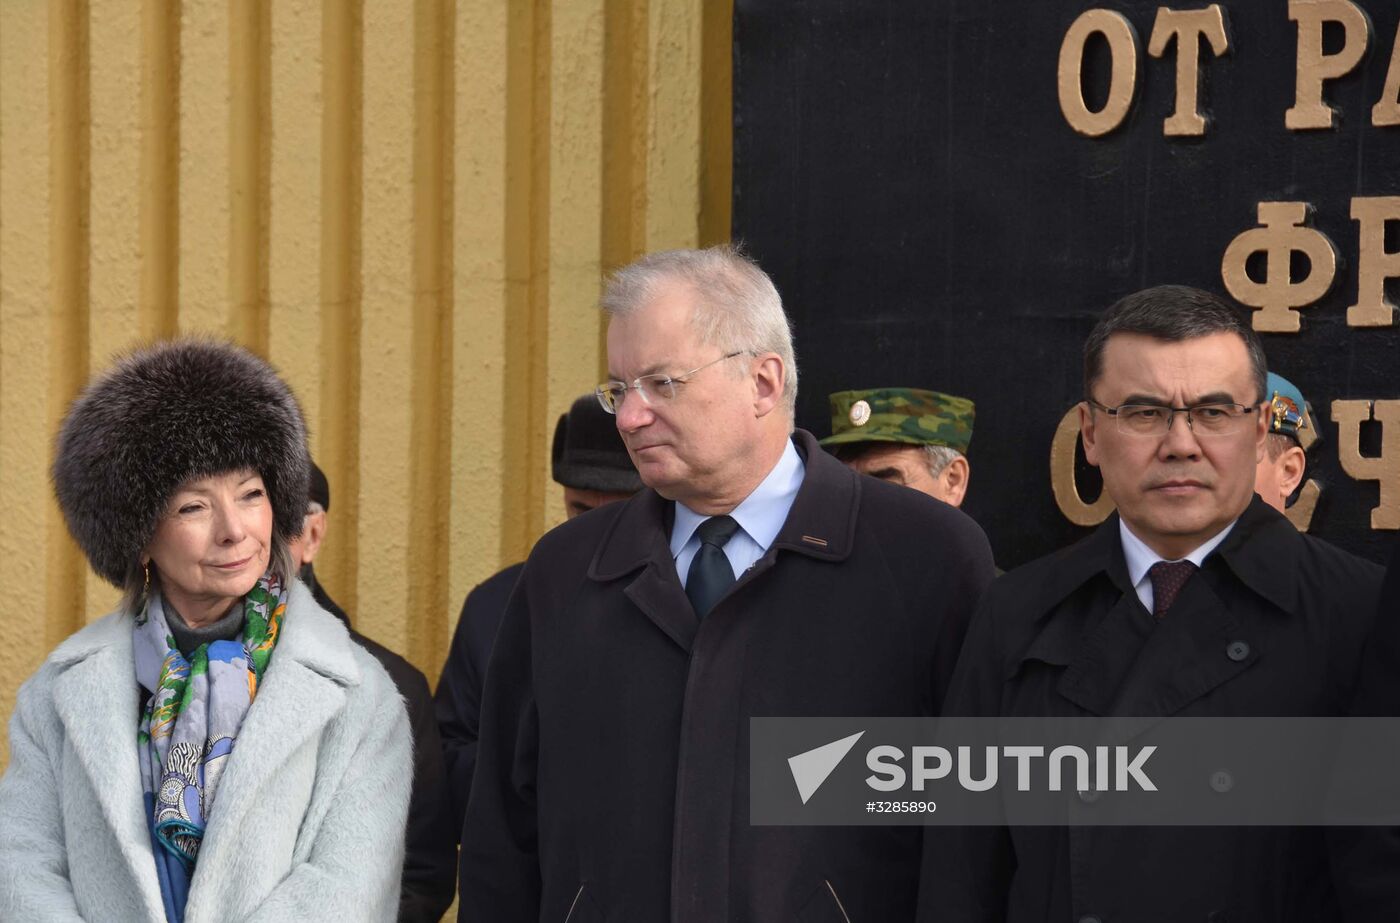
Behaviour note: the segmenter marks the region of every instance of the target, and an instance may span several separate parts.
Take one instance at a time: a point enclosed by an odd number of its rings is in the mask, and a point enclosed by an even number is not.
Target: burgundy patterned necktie
[[[1170,562],[1160,561],[1149,568],[1149,575],[1153,589],[1153,616],[1161,618],[1171,606],[1188,580],[1197,571],[1197,566],[1189,561]]]

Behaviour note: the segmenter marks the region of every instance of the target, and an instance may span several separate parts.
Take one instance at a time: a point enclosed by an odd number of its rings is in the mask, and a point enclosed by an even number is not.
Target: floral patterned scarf
[[[137,740],[145,802],[158,875],[168,923],[182,923],[191,880],[221,774],[275,647],[286,606],[287,593],[278,577],[268,571],[244,599],[244,629],[242,641],[216,641],[198,646],[187,660],[176,647],[159,594],[152,592],[134,627],[134,648],[137,679],[150,695],[140,721]]]

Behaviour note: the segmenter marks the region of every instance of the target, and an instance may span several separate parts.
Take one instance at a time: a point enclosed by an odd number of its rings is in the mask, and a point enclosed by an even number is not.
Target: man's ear
[[[775,353],[767,353],[757,358],[753,365],[752,378],[754,386],[755,416],[761,417],[765,416],[782,403],[785,386],[785,370],[783,360]]]
[[[960,455],[949,462],[943,468],[938,477],[945,502],[954,507],[960,507],[966,495],[970,478],[970,466],[966,457]]]
[[[1077,406],[1079,418],[1080,434],[1087,462],[1093,466],[1098,467],[1099,462],[1097,458],[1096,431],[1097,420],[1091,408],[1086,401],[1081,401]]]
[[[303,528],[301,561],[296,563],[303,565],[312,563],[326,534],[327,524],[327,515],[323,510],[306,514]]]
[[[1306,454],[1302,448],[1295,445],[1288,448],[1279,459],[1280,473],[1280,490],[1285,498],[1292,495],[1304,478],[1306,467]]]
[[[1256,465],[1263,461],[1267,453],[1266,443],[1269,434],[1271,402],[1263,402],[1256,406],[1257,413],[1255,422],[1256,434]]]

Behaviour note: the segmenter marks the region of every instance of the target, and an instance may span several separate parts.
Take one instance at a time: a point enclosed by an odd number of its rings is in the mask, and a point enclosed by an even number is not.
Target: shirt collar
[[[1145,579],[1149,570],[1157,562],[1167,560],[1154,551],[1132,532],[1124,520],[1119,517],[1119,528],[1129,581],[1134,588]],[[1238,521],[1237,517],[1222,530],[1180,560],[1190,561],[1199,568],[1207,556],[1223,542]]]
[[[755,543],[765,551],[771,546],[787,517],[804,477],[805,465],[790,438],[780,458],[761,483],[729,514]],[[670,539],[670,551],[673,558],[678,557],[700,524],[710,517],[697,513],[677,501]]]

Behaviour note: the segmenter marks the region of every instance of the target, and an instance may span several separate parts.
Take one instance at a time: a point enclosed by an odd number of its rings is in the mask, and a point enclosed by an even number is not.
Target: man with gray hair
[[[898,920],[914,913],[924,834],[917,828],[754,827],[749,824],[749,719],[756,716],[931,715],[938,713],[969,614],[993,574],[990,550],[981,529],[950,505],[853,473],[792,424],[797,381],[791,334],[777,291],[758,267],[729,247],[651,254],[617,272],[604,291],[609,377],[598,389],[646,486],[637,496],[573,519],[543,537],[530,555],[502,622],[486,686],[478,761],[461,844],[461,920],[668,920],[678,923],[815,919]]]

